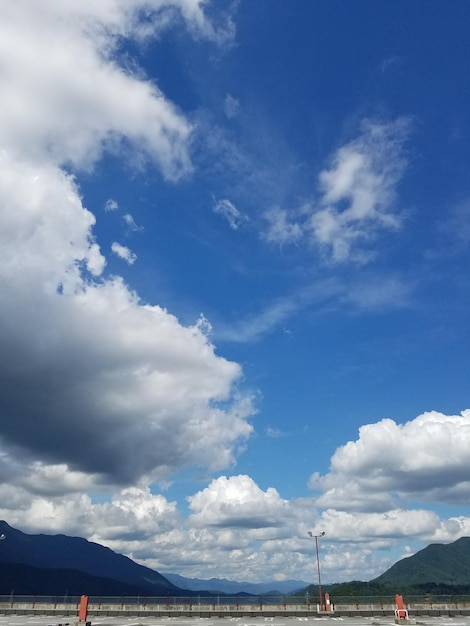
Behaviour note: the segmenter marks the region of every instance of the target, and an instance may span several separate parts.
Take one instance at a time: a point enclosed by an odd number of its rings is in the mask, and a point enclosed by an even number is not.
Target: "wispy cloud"
[[[240,108],[240,104],[238,100],[229,94],[227,94],[225,100],[224,104],[224,108],[225,114],[228,119],[233,119],[239,115]]]
[[[330,168],[321,172],[319,179],[321,194],[319,202],[320,207],[313,214],[310,222],[313,240],[329,252],[334,263],[352,260],[364,262],[375,256],[375,251],[369,246],[380,230],[398,230],[402,222],[401,212],[395,208],[396,186],[403,173],[406,163],[403,151],[403,145],[409,132],[410,122],[406,119],[399,119],[393,122],[381,123],[368,120],[363,123],[361,136],[341,148],[333,156]]]
[[[282,438],[286,436],[286,433],[284,432],[280,429],[276,427],[267,427],[266,429],[266,433],[268,437],[276,439]]]
[[[300,224],[289,221],[289,213],[285,210],[275,207],[264,212],[262,216],[268,223],[268,229],[261,234],[266,241],[282,244],[294,243],[300,240],[303,236],[303,232]]]
[[[129,230],[136,232],[142,231],[144,227],[137,225],[132,215],[128,213],[124,215],[123,214],[123,219],[127,226]]]
[[[218,200],[214,200],[213,209],[214,212],[221,215],[226,219],[230,226],[233,230],[237,230],[241,225],[246,224],[249,220],[247,216],[242,214],[230,200],[226,199],[222,199]]]
[[[338,275],[303,283],[288,295],[274,299],[258,310],[231,323],[226,321],[215,326],[215,334],[218,339],[240,343],[248,343],[258,341],[265,336],[277,331],[289,320],[307,309],[319,316],[335,311],[343,311],[349,314],[372,312],[378,313],[412,306],[415,286],[399,275],[387,273],[363,273],[355,277]]]
[[[215,331],[218,338],[222,340],[243,343],[256,341],[272,331],[299,310],[300,304],[296,297],[286,297],[277,299],[255,314],[246,317],[232,324],[225,323],[218,326]]]
[[[380,69],[381,73],[384,73],[393,67],[400,66],[403,62],[403,58],[397,55],[392,55],[387,57],[381,62]]]
[[[275,208],[264,212],[262,216],[269,224],[262,236],[266,241],[284,244],[296,243],[303,239],[308,240],[321,252],[324,261],[334,264],[348,262],[364,264],[372,260],[377,254],[374,244],[380,232],[400,230],[403,219],[403,211],[396,207],[396,187],[404,172],[407,163],[404,146],[410,131],[411,122],[403,117],[393,121],[385,122],[366,119],[362,122],[360,136],[341,147],[332,155],[329,166],[320,173],[316,190],[310,202],[296,209]]]
[[[118,202],[111,198],[110,198],[106,201],[105,206],[105,211],[113,211],[118,210],[119,207]]]

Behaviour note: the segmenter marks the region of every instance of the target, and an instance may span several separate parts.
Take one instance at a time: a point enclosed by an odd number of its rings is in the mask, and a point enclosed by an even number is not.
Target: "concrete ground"
[[[180,617],[103,617],[90,618],[91,626],[329,626],[395,626],[394,616],[372,617],[318,617],[314,616],[304,617],[262,617],[227,617],[218,618]],[[0,626],[78,626],[77,618],[53,616],[34,616],[0,615]],[[427,617],[411,619],[407,623],[403,621],[403,626],[411,625],[422,626],[470,626],[470,616],[442,617]]]

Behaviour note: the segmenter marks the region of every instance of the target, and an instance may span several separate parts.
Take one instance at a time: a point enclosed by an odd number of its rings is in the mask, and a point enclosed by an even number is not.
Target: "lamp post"
[[[319,597],[319,610],[322,611],[323,609],[323,603],[322,592],[320,572],[320,562],[319,558],[318,539],[319,537],[323,537],[325,535],[325,531],[321,531],[319,535],[315,535],[309,530],[308,535],[315,538],[316,552],[317,567],[318,575]]]

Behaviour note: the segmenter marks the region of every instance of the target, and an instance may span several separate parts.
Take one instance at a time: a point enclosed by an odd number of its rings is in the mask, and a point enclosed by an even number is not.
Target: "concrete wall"
[[[313,616],[319,614],[317,605],[294,604],[233,604],[193,602],[179,602],[177,597],[170,602],[154,603],[132,603],[118,602],[108,603],[104,598],[102,602],[90,602],[88,608],[88,618],[99,616],[191,616],[195,617],[254,616],[268,617],[281,615],[299,617]],[[30,601],[26,602],[14,599],[8,600],[4,597],[0,599],[0,614],[33,615],[44,615],[75,619],[78,617],[79,602]],[[410,617],[425,615],[432,616],[447,616],[470,615],[470,602],[440,604],[421,602],[406,605]],[[335,604],[333,613],[321,612],[322,616],[377,616],[394,615],[395,606],[391,604],[363,604],[355,602]]]

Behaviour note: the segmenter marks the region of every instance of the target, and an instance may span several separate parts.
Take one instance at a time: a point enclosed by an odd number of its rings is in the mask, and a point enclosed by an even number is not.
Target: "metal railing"
[[[125,613],[130,615],[161,614],[196,614],[201,613],[236,614],[240,613],[313,614],[319,612],[317,599],[310,594],[304,597],[279,595],[251,596],[201,595],[196,594],[185,596],[146,596],[106,597],[90,596],[88,602],[88,610],[91,615]],[[28,596],[12,594],[0,595],[0,613],[32,613],[74,615],[78,613],[81,596]],[[458,595],[427,595],[404,597],[405,605],[410,614],[432,614],[440,612],[451,614],[470,614],[470,596]],[[360,613],[375,614],[392,614],[395,609],[395,595],[385,596],[364,596],[332,597],[333,611],[335,615]]]

